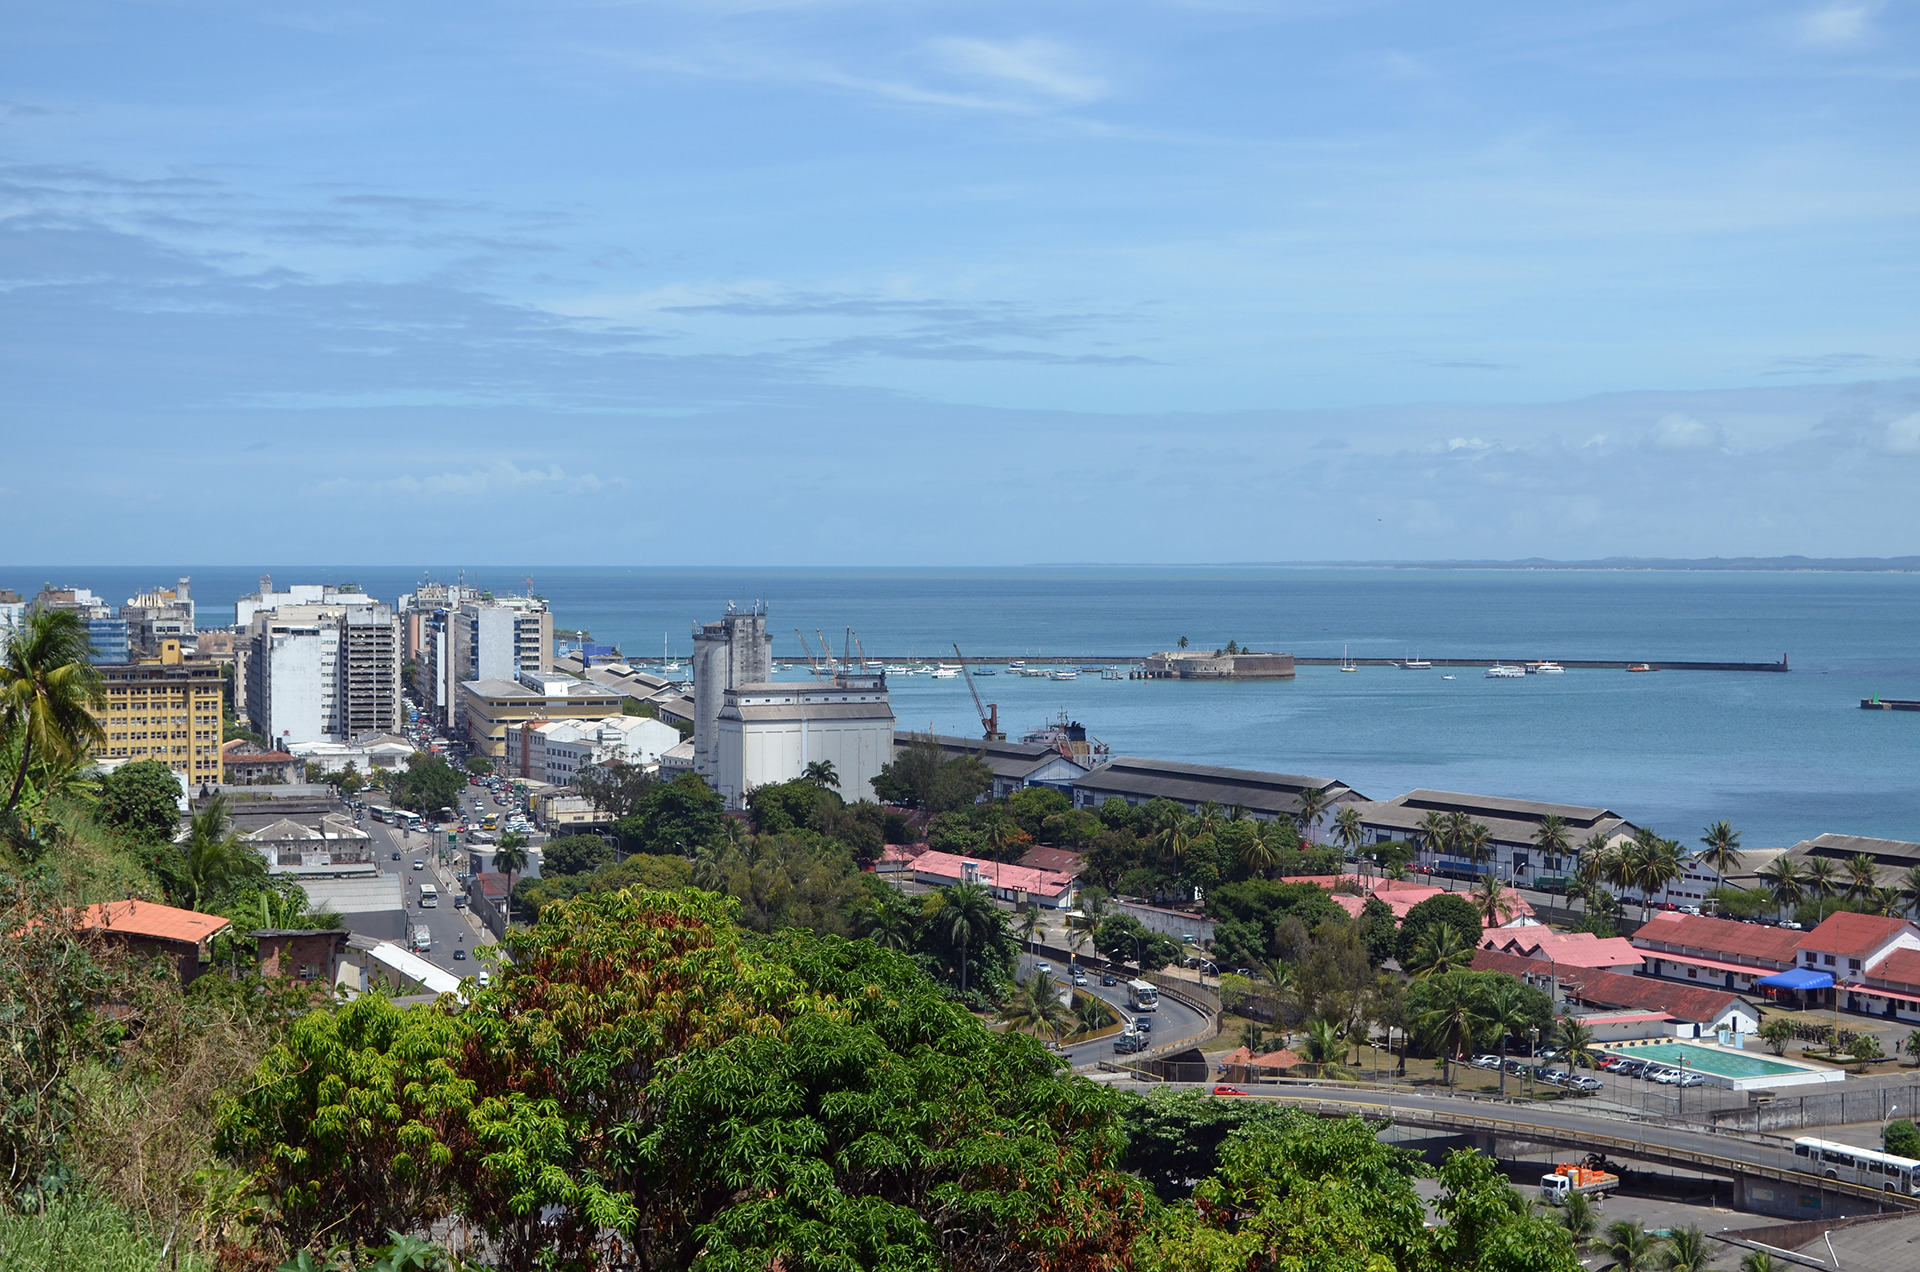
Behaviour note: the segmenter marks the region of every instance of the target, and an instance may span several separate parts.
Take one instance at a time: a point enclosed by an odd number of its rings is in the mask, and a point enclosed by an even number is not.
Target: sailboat
[[[1338,670],[1344,673],[1354,673],[1360,669],[1353,664],[1348,653],[1347,646],[1343,645],[1343,660]]]
[[[676,673],[682,670],[682,665],[671,659],[668,653],[668,635],[663,632],[663,652],[662,669],[663,673],[670,674]]]
[[[1431,661],[1422,659],[1416,655],[1402,660],[1399,666],[1403,669],[1416,669],[1420,670],[1431,669],[1433,665]]]

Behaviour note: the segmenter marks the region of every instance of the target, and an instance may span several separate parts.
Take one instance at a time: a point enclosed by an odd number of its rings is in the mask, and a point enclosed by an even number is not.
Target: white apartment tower
[[[343,593],[325,604],[283,604],[274,609],[254,609],[246,630],[245,690],[248,716],[254,727],[274,746],[321,741],[348,741],[368,733],[396,731],[400,726],[402,710],[398,623],[391,607],[355,593]]]
[[[742,612],[731,604],[721,620],[694,628],[693,674],[695,706],[694,771],[715,784],[720,776],[717,723],[728,691],[742,685],[763,683],[772,680],[771,639],[767,632],[767,610],[762,602]]]
[[[448,617],[446,634],[451,653],[445,688],[449,699],[457,705],[459,684],[485,680],[515,681],[522,675],[544,675],[552,670],[552,617],[544,600],[536,597],[509,596],[465,601]],[[447,719],[454,730],[465,731],[465,722],[456,706]]]

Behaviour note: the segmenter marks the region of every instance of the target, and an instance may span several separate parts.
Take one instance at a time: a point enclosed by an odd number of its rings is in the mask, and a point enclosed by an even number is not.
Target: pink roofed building
[[[1611,971],[1632,975],[1641,972],[1644,956],[1631,941],[1620,937],[1602,938],[1586,932],[1564,934],[1556,933],[1543,926],[1536,925],[1520,929],[1504,929],[1487,935],[1480,947],[1570,967]]]
[[[933,886],[948,886],[966,881],[981,884],[997,899],[1018,903],[1028,902],[1063,910],[1073,908],[1076,878],[1070,874],[942,852],[913,845],[888,845],[875,870],[880,873],[911,876],[915,881]]]
[[[1332,900],[1350,915],[1357,917],[1368,898],[1377,898],[1392,910],[1397,925],[1413,906],[1449,890],[1440,887],[1406,880],[1376,879],[1344,875],[1287,877],[1283,882],[1315,884],[1329,891]],[[1532,906],[1510,886],[1503,892],[1508,911],[1505,922],[1489,924],[1490,928],[1512,929],[1537,925]]]

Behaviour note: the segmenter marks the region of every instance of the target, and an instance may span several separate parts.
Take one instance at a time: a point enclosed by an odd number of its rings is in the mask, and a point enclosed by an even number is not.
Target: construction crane
[[[840,670],[832,658],[829,646],[821,629],[816,628],[816,635],[819,640],[822,656],[830,673],[836,673]]]
[[[794,632],[801,645],[815,679],[824,683],[824,679],[821,674],[819,663],[814,656],[812,650],[801,631],[797,627]]]
[[[1006,734],[999,730],[997,720],[997,704],[984,704],[978,691],[964,656],[956,643],[953,648],[972,697],[983,728],[983,738],[987,741],[1006,741]]]
[[[856,630],[849,628],[855,648],[860,658],[860,670],[862,674],[868,673],[871,669]]]

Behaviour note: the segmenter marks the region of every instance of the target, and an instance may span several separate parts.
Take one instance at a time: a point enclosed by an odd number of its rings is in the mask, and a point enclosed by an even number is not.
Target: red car
[[[1249,1093],[1236,1087],[1222,1084],[1214,1087],[1212,1094],[1216,1096],[1228,1097],[1239,1096],[1245,1096]]]

